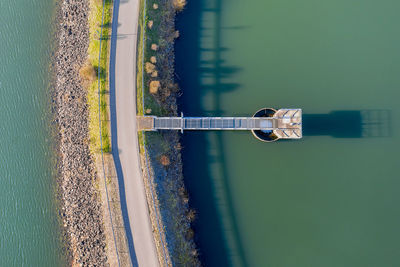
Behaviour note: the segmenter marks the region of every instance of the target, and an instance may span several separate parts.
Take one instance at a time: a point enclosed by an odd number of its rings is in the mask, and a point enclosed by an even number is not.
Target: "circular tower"
[[[254,136],[259,140],[265,142],[273,142],[279,139],[279,137],[274,134],[273,130],[251,130]],[[271,108],[263,108],[259,110],[252,116],[255,117],[273,117],[277,111],[275,109]]]

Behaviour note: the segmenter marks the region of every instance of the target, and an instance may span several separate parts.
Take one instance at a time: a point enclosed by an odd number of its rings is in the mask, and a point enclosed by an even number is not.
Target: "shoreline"
[[[179,134],[175,132],[161,131],[153,132],[139,133],[140,150],[142,171],[145,184],[147,199],[153,227],[154,236],[157,246],[160,259],[166,257],[169,265],[188,266],[200,266],[198,251],[194,242],[194,234],[191,225],[195,218],[195,211],[189,208],[189,197],[185,188],[182,169],[181,146]],[[146,20],[143,20],[143,1],[141,1],[141,16],[139,26],[140,35],[143,39],[138,41],[137,76],[137,97],[138,115],[177,116],[177,99],[180,95],[179,87],[174,78],[175,39],[179,37],[179,32],[175,28],[176,14],[184,8],[187,1],[149,0],[146,6]],[[161,248],[164,243],[168,254],[164,256]]]
[[[108,264],[108,258],[106,252],[106,238],[101,205],[99,199],[99,193],[94,186],[97,178],[95,163],[89,148],[89,136],[87,91],[82,84],[79,69],[86,63],[89,41],[89,32],[88,17],[90,12],[89,1],[70,0],[59,2],[57,7],[56,18],[57,23],[56,32],[57,44],[54,62],[55,69],[54,78],[54,99],[55,119],[58,130],[58,171],[59,175],[58,184],[58,193],[60,205],[60,213],[63,224],[63,239],[67,240],[66,249],[69,255],[67,259],[71,266],[88,265],[98,265],[103,266]]]

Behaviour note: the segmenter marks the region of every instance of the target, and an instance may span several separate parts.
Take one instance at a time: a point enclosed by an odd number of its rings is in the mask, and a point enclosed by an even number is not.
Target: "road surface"
[[[146,267],[159,266],[151,225],[143,182],[141,175],[137,130],[136,125],[136,52],[139,9],[139,0],[115,0],[114,5],[114,13],[110,66],[110,95],[113,154],[121,189],[121,206],[123,211],[125,226],[127,230],[128,241],[130,245],[130,252],[133,264]]]

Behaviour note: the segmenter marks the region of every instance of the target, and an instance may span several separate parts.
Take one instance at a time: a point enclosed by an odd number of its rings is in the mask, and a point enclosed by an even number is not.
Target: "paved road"
[[[139,152],[136,123],[136,52],[139,5],[138,0],[115,0],[114,5],[114,15],[110,67],[110,96],[112,137],[113,153],[120,184],[122,210],[125,217],[124,221],[127,228],[127,234],[133,264],[146,267],[159,266],[150,220],[143,182],[139,162]]]

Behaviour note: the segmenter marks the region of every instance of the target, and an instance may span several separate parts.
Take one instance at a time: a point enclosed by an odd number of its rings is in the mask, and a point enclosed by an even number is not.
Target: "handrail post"
[[[184,121],[183,112],[181,112],[181,132],[183,135],[184,125]]]

